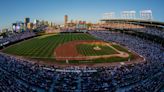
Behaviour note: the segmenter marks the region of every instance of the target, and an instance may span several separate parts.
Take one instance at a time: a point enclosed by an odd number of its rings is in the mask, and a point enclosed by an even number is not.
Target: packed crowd
[[[159,89],[163,84],[164,82],[162,79],[164,76],[164,69],[162,72],[163,66],[164,68],[164,63],[160,62],[145,62],[119,66],[105,67],[87,67],[81,68],[71,67],[63,68],[55,66],[51,66],[39,65],[35,63],[30,63],[24,60],[17,59],[8,55],[0,54],[0,70],[1,80],[0,85],[4,85],[0,87],[1,91],[5,91],[9,90],[9,92],[15,90],[22,92],[20,91],[33,91],[33,92],[41,90],[52,92],[54,91],[57,92],[73,91],[96,92],[102,92],[106,91],[110,92],[122,90],[122,88],[126,87],[124,91],[131,92],[133,89],[134,91],[142,89],[142,90],[151,91]],[[72,70],[72,72],[64,71],[57,71],[57,69],[70,70]],[[90,72],[86,72],[90,70],[96,70],[98,71]],[[144,87],[151,87],[151,89],[144,89]],[[141,89],[136,89],[136,87],[140,88]],[[135,85],[133,86],[131,88],[131,85]],[[153,85],[153,84],[157,84],[158,85]]]
[[[32,37],[36,35],[34,32],[26,31],[25,32],[17,33],[13,33],[12,35],[5,37],[1,39],[0,40],[0,46],[6,45],[10,43],[22,40],[27,38]]]
[[[103,27],[115,29],[129,29],[134,31],[141,32],[149,34],[158,36],[164,38],[164,31],[161,29],[159,29],[151,27],[147,27],[139,25],[134,24],[122,23],[109,23],[107,24],[102,24],[101,27]]]
[[[144,91],[149,92],[154,92],[158,91],[157,88],[158,90],[161,86],[162,88],[162,86],[164,82],[163,78],[164,76],[164,71],[162,72],[161,72],[157,74],[151,78],[146,79],[146,80],[141,83],[139,83],[136,85],[128,89],[127,91],[134,92],[146,92]]]
[[[31,91],[30,87],[29,89],[28,86],[23,84],[14,77],[12,77],[14,76],[0,69],[0,77],[1,75],[0,79],[1,77],[0,82],[0,88],[1,92],[15,92],[13,91],[22,92],[27,92]]]
[[[119,92],[120,90],[124,92],[139,92],[137,91],[148,92],[159,91],[164,85],[164,61],[164,48],[158,44],[135,37],[124,34],[110,32],[108,31],[89,31],[90,34],[96,37],[105,41],[112,41],[126,46],[130,49],[145,57],[146,61],[138,63],[133,63],[133,64],[103,67],[80,67],[76,66],[68,67],[64,67],[45,65],[41,65],[33,62],[29,62],[26,60],[20,59],[1,53],[0,54],[0,90],[3,92],[11,92],[15,91],[22,92],[22,91],[27,92],[31,91],[36,92],[36,91],[63,92],[82,92],[80,91],[89,92]]]
[[[124,23],[116,22],[118,23],[112,22],[114,23],[110,22],[112,23],[105,23],[100,25],[100,27],[106,27],[114,29],[133,29],[144,28],[144,26],[138,25],[128,23]]]
[[[141,28],[135,29],[134,28],[135,31],[142,32],[149,34],[158,36],[164,38],[164,31],[156,28],[152,28],[146,27],[147,28],[143,28],[139,29]]]

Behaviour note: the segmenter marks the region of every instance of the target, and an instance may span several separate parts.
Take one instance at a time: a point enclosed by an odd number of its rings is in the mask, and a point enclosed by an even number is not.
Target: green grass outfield
[[[3,50],[3,52],[16,55],[23,56],[27,56],[33,58],[54,58],[54,49],[60,44],[62,44],[69,41],[78,40],[95,40],[95,38],[87,34],[80,34],[82,33],[76,34],[78,33],[74,34],[69,33],[67,34],[50,35],[45,35],[41,36],[25,41],[18,43],[7,48]]]
[[[96,38],[88,34],[80,33],[64,33],[62,34],[57,34],[45,35],[37,37],[27,40],[20,42],[16,44],[10,46],[2,50],[2,52],[9,54],[21,56],[24,56],[28,58],[37,59],[49,62],[50,61],[56,62],[54,54],[54,50],[57,46],[66,42],[77,40],[97,40]],[[95,63],[104,62],[115,62],[128,60],[124,58],[112,57],[114,58],[103,59],[91,60]],[[95,52],[92,53],[92,51],[88,50],[89,51],[87,55],[91,54],[92,55],[100,55],[108,53],[116,53],[109,49],[108,47],[108,49],[109,50],[104,52],[104,50],[107,50],[107,49],[106,47],[101,53]],[[87,62],[79,61],[70,61],[70,63],[85,63]],[[65,61],[61,61],[61,63],[65,63]],[[118,47],[118,48],[123,49],[122,47]],[[81,48],[84,46],[80,47]],[[109,51],[111,52],[108,52]]]

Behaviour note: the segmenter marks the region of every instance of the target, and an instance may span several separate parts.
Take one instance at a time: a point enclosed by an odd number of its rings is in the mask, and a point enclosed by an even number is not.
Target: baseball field
[[[64,63],[69,60],[69,63],[90,63],[109,62],[116,62],[127,61],[128,59],[133,57],[132,53],[130,52],[125,48],[124,48],[121,46],[114,44],[101,41],[90,35],[85,33],[63,33],[61,34],[52,34],[39,36],[28,40],[23,41],[5,48],[5,49],[2,50],[2,52],[13,55],[26,57],[26,58],[43,60],[44,61],[59,62]]]

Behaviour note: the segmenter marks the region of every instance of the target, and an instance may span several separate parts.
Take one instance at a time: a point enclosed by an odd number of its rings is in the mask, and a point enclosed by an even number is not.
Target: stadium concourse
[[[119,91],[126,92],[163,92],[164,88],[164,48],[159,44],[137,37],[129,35],[116,32],[104,31],[88,31],[89,34],[94,36],[102,40],[115,42],[125,46],[131,50],[145,57],[145,62],[136,63],[124,65],[113,66],[91,67],[80,67],[76,66],[62,67],[50,65],[43,65],[14,57],[15,56],[10,56],[0,52],[0,90],[3,92],[14,92],[12,91],[21,92],[67,92],[95,92],[121,92]],[[35,36],[36,34],[32,32],[22,32],[24,33],[15,34],[10,37],[7,37],[0,40],[1,46],[8,44],[28,38]]]

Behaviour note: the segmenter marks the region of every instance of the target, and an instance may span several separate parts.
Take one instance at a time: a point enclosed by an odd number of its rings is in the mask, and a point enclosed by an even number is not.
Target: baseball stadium
[[[77,21],[69,20],[68,14],[64,16],[64,24],[60,25],[50,22],[37,20],[33,23],[30,22],[30,18],[25,18],[24,22],[17,22],[12,24],[12,32],[7,31],[1,33],[0,38],[0,91],[5,92],[164,92],[164,22],[155,20],[153,17],[153,11],[149,9],[147,10],[139,10],[139,17],[136,16],[138,11],[122,11],[120,17],[115,17],[115,12],[103,13],[102,18],[98,20],[98,23],[92,23],[81,20]]]

